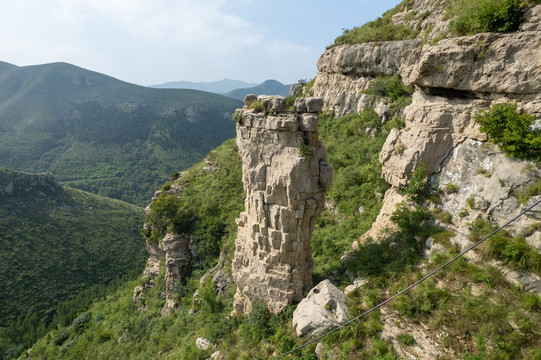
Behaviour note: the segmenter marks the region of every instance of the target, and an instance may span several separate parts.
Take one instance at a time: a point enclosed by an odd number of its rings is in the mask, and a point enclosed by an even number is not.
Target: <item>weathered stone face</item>
[[[310,236],[314,229],[316,218],[324,208],[324,194],[331,182],[332,172],[326,161],[326,150],[318,139],[317,124],[318,114],[281,111],[269,115],[254,112],[245,108],[237,125],[237,142],[243,163],[243,182],[246,193],[245,208],[237,220],[238,228],[235,256],[233,263],[233,277],[237,287],[235,298],[235,311],[251,311],[251,301],[263,301],[275,313],[281,312],[294,300],[301,300],[303,296],[312,286],[312,258],[310,244]],[[309,102],[312,110],[322,103],[312,98]],[[282,103],[277,99],[273,99],[273,103]]]
[[[324,280],[310,291],[306,297],[299,304],[293,314],[293,325],[299,337],[308,335],[312,336],[320,334],[330,329],[347,321],[348,317],[348,313],[345,303],[346,299],[344,293],[333,285],[329,280]]]

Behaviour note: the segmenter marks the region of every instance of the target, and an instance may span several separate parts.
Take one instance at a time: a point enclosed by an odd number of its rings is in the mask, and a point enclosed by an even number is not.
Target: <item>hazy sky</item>
[[[375,19],[387,10],[398,4],[400,0],[214,0],[0,0],[0,60],[21,66],[63,61],[127,81],[143,85],[157,84],[172,81],[216,81],[227,78],[257,83],[267,79],[275,79],[285,83],[293,83],[300,79],[309,79],[315,76],[317,59],[342,31]]]

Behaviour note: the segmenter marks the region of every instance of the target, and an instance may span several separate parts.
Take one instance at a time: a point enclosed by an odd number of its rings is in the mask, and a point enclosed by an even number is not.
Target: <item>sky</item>
[[[312,79],[317,73],[317,60],[324,51],[343,31],[375,19],[398,4],[400,0],[192,0],[0,0],[0,60],[19,66],[34,65],[55,62],[66,62],[129,82],[141,85],[151,85],[174,81],[210,82],[226,78],[256,83],[273,78],[286,84],[294,83],[301,79]]]

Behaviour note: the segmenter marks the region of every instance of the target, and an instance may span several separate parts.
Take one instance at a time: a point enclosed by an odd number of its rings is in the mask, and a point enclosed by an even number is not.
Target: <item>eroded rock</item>
[[[246,191],[245,210],[237,219],[238,233],[232,271],[237,290],[235,297],[235,311],[250,312],[252,299],[265,302],[271,311],[277,313],[285,309],[294,300],[300,301],[305,293],[311,288],[312,264],[310,237],[315,225],[315,220],[324,208],[324,194],[330,185],[332,173],[326,161],[326,150],[318,139],[317,124],[318,118],[317,113],[284,112],[268,115],[245,109],[237,126],[237,143],[243,162],[243,183]],[[310,106],[318,106],[320,100],[309,100]]]
[[[311,336],[320,334],[347,321],[348,315],[347,309],[345,305],[345,296],[343,292],[331,284],[329,280],[324,280],[310,291],[306,297],[299,303],[293,314],[293,325],[296,330],[297,336]]]

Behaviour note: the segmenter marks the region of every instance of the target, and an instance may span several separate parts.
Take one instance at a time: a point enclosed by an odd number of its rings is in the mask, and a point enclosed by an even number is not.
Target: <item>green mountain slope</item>
[[[144,213],[143,209],[130,204],[74,189],[61,187],[50,175],[32,175],[0,168],[0,267],[0,327],[14,325],[19,317],[19,330],[25,327],[21,322],[30,316],[47,327],[56,314],[60,303],[76,296],[78,292],[98,284],[103,285],[128,274],[141,273],[146,257],[144,242],[139,230]],[[0,346],[6,334],[0,331]],[[16,339],[16,333],[7,334]],[[88,292],[88,298],[96,295]]]
[[[157,185],[165,181],[170,172],[185,168],[200,160],[207,152],[234,134],[234,124],[230,120],[233,110],[240,106],[240,102],[220,95],[191,90],[149,88],[126,83],[104,75],[64,63],[20,67],[0,62],[0,165],[23,171],[52,173],[61,183],[103,195],[120,199],[143,206]]]

